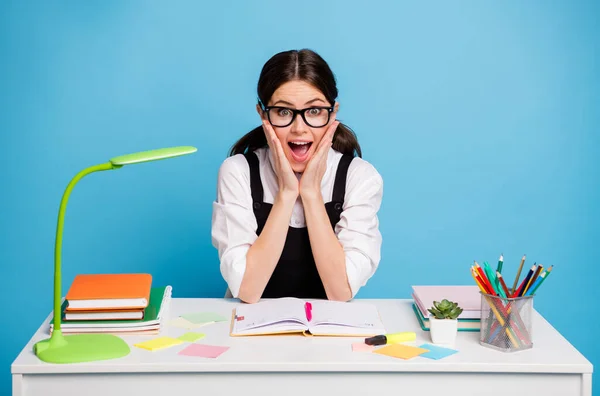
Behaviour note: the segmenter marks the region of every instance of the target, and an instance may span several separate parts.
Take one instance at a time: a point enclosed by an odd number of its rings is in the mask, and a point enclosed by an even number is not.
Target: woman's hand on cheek
[[[295,200],[299,193],[299,183],[283,150],[281,143],[277,137],[271,125],[265,120],[263,120],[262,124],[267,140],[269,146],[273,156],[275,170],[278,180],[279,191],[289,197]]]
[[[329,127],[323,136],[313,156],[308,163],[300,181],[300,195],[304,198],[313,198],[321,195],[321,184],[323,176],[326,170],[328,154],[329,150],[332,145],[333,136],[340,122],[334,121]]]

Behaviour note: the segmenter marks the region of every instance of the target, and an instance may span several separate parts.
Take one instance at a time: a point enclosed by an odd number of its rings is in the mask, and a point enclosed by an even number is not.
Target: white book
[[[241,336],[295,333],[330,336],[371,336],[386,333],[378,311],[374,305],[357,301],[345,302],[322,300],[305,300],[294,298],[281,298],[279,299],[265,300],[252,304],[241,304],[234,310],[231,325],[231,336]]]

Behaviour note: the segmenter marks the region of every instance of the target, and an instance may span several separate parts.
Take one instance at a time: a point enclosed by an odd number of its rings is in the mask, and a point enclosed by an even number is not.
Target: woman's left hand
[[[305,198],[321,196],[321,184],[327,165],[327,161],[329,149],[332,145],[333,137],[339,124],[339,121],[334,121],[323,136],[313,156],[308,163],[304,171],[300,180],[300,196]]]

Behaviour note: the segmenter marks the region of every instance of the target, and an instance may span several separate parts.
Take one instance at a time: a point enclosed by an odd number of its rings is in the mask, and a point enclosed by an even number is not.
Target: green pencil
[[[497,269],[496,271],[501,273],[502,272],[503,262],[503,254],[501,254],[499,258],[498,264],[497,265]]]
[[[499,293],[498,288],[497,280],[494,273],[491,268],[487,262],[488,261],[484,261],[483,264],[484,271],[486,274],[495,294],[500,295],[500,291]]]
[[[533,295],[540,286],[549,275],[552,270],[553,266],[551,264],[551,266],[547,268],[547,270],[543,273],[539,275],[540,280],[533,290],[527,294],[529,295]]]

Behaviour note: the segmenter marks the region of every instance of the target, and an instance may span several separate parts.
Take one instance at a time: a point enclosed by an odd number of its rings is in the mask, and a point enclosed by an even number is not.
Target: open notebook
[[[281,299],[266,300],[253,304],[241,304],[233,312],[231,327],[231,336],[267,335],[271,334],[300,333],[306,335],[339,336],[371,336],[386,333],[376,306],[367,303],[357,302],[342,302],[323,300],[311,300],[307,301],[295,298],[279,298]]]

